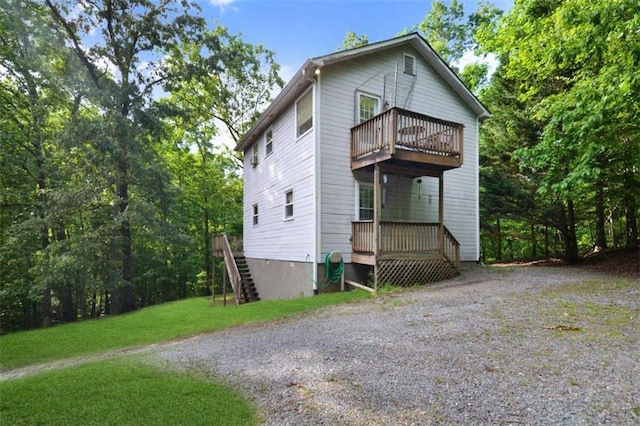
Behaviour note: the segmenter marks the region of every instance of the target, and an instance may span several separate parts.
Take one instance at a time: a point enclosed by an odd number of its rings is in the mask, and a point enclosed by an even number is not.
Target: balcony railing
[[[392,155],[399,149],[408,151],[455,158],[462,159],[463,141],[463,125],[458,123],[443,120],[399,108],[392,108],[356,126],[351,129],[352,143],[352,159],[356,159],[378,152],[385,151]]]

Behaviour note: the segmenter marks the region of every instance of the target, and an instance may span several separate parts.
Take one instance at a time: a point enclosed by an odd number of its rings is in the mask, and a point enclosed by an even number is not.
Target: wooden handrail
[[[443,254],[453,265],[458,270],[460,266],[460,244],[450,231],[444,226],[444,247]]]
[[[241,276],[236,263],[231,246],[226,234],[213,235],[213,245],[214,253],[222,253],[223,255],[225,266],[233,288],[236,305],[240,305],[241,295]]]

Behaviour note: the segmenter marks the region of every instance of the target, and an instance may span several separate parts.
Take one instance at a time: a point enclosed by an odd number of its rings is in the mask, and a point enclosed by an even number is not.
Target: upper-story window
[[[273,150],[273,127],[271,127],[266,131],[265,136],[265,156],[269,156]]]
[[[311,88],[296,101],[296,137],[300,137],[313,127],[313,92]]]
[[[357,109],[358,123],[361,123],[377,115],[380,111],[380,107],[381,99],[376,96],[362,93],[358,93],[357,100]]]
[[[259,150],[258,143],[255,143],[253,146],[252,151],[251,158],[250,162],[253,167],[257,166],[258,162],[258,154]]]

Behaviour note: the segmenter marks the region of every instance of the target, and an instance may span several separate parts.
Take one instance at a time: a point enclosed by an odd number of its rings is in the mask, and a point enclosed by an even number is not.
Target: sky
[[[404,29],[411,29],[424,18],[430,8],[431,0],[199,0],[203,15],[213,27],[218,23],[229,28],[231,33],[241,33],[243,41],[252,44],[260,44],[276,53],[276,62],[280,64],[282,77],[286,82],[303,64],[309,58],[335,52],[341,45],[347,32],[354,32],[359,35],[367,35],[371,43],[393,37]],[[476,11],[478,0],[462,0],[466,14]],[[509,10],[513,4],[513,0],[493,0],[492,3],[502,10]],[[446,4],[450,4],[450,0],[445,0]]]

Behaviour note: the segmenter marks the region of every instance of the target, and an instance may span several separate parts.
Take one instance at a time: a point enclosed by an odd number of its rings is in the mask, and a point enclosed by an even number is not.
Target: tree
[[[117,286],[113,287],[112,310],[125,312],[135,309],[136,303],[133,287],[132,226],[129,214],[131,184],[135,184],[134,175],[141,165],[139,160],[141,156],[153,154],[148,145],[144,130],[154,123],[146,110],[154,90],[162,81],[160,74],[161,60],[158,54],[176,45],[186,37],[195,36],[201,32],[204,25],[203,19],[188,15],[192,5],[170,1],[158,3],[146,0],[105,0],[89,3],[79,3],[72,10],[65,1],[44,0],[57,24],[63,29],[78,58],[90,76],[96,92],[96,100],[104,111],[106,131],[103,135],[109,155],[105,157],[110,161],[114,174],[113,188],[117,198],[117,208],[114,212],[114,219],[119,226],[122,284],[124,292],[122,308],[118,306]],[[96,40],[92,45],[89,40]]]
[[[1,162],[3,188],[2,265],[2,290],[5,295],[11,294],[18,299],[24,310],[24,324],[29,327],[37,316],[36,312],[41,312],[43,325],[48,326],[52,320],[52,286],[64,287],[64,281],[40,281],[38,291],[24,274],[33,268],[36,261],[35,252],[45,257],[52,241],[65,237],[61,218],[53,216],[51,195],[62,179],[59,140],[64,124],[75,111],[77,101],[74,96],[74,79],[68,77],[75,64],[64,45],[61,33],[47,18],[46,11],[39,4],[28,1],[7,1],[0,10],[0,119],[3,128]],[[32,309],[31,304],[37,300],[42,300],[42,310]]]
[[[354,32],[346,32],[346,34],[341,46],[337,50],[346,50],[355,48],[363,46],[368,44],[369,40],[367,35],[359,35]]]
[[[278,75],[279,66],[274,62],[274,53],[261,46],[244,43],[238,35],[231,35],[225,27],[220,27],[206,33],[198,40],[184,43],[166,59],[166,74],[181,77],[166,80],[165,90],[171,93],[170,97],[161,101],[158,106],[164,113],[167,131],[173,144],[168,153],[173,172],[183,191],[185,212],[198,236],[202,270],[206,271],[205,282],[211,282],[211,235],[215,232],[236,232],[241,229],[242,215],[242,187],[238,172],[241,164],[235,161],[228,147],[215,145],[216,139],[224,138],[225,133],[231,137],[227,142],[238,143],[243,135],[269,101],[272,93],[284,84]]]
[[[549,209],[544,217],[560,232],[563,242],[565,259],[576,262],[581,251],[604,249],[608,245],[604,227],[608,219],[624,216],[628,245],[637,244],[638,183],[636,169],[639,162],[638,104],[633,93],[640,93],[639,80],[633,64],[637,64],[640,41],[636,30],[640,6],[634,1],[606,2],[569,1],[551,2],[541,0],[517,3],[512,11],[501,20],[494,33],[487,31],[479,37],[484,49],[498,53],[501,58],[501,73],[512,89],[506,96],[516,96],[531,119],[539,123],[539,132],[534,140],[514,152],[514,156],[521,165],[520,171],[538,186],[537,197],[542,212]],[[508,121],[501,124],[504,130],[510,125]]]
[[[502,12],[492,5],[480,3],[476,11],[469,16],[465,15],[463,3],[456,0],[452,0],[448,7],[443,0],[436,0],[431,3],[431,8],[422,21],[415,26],[414,30],[418,31],[438,54],[453,70],[472,91],[477,91],[487,83],[488,64],[476,56],[473,60],[465,64],[463,68],[459,70],[460,62],[465,56],[471,53],[478,53],[483,54],[488,53],[480,51],[474,35],[480,33],[491,31]]]

